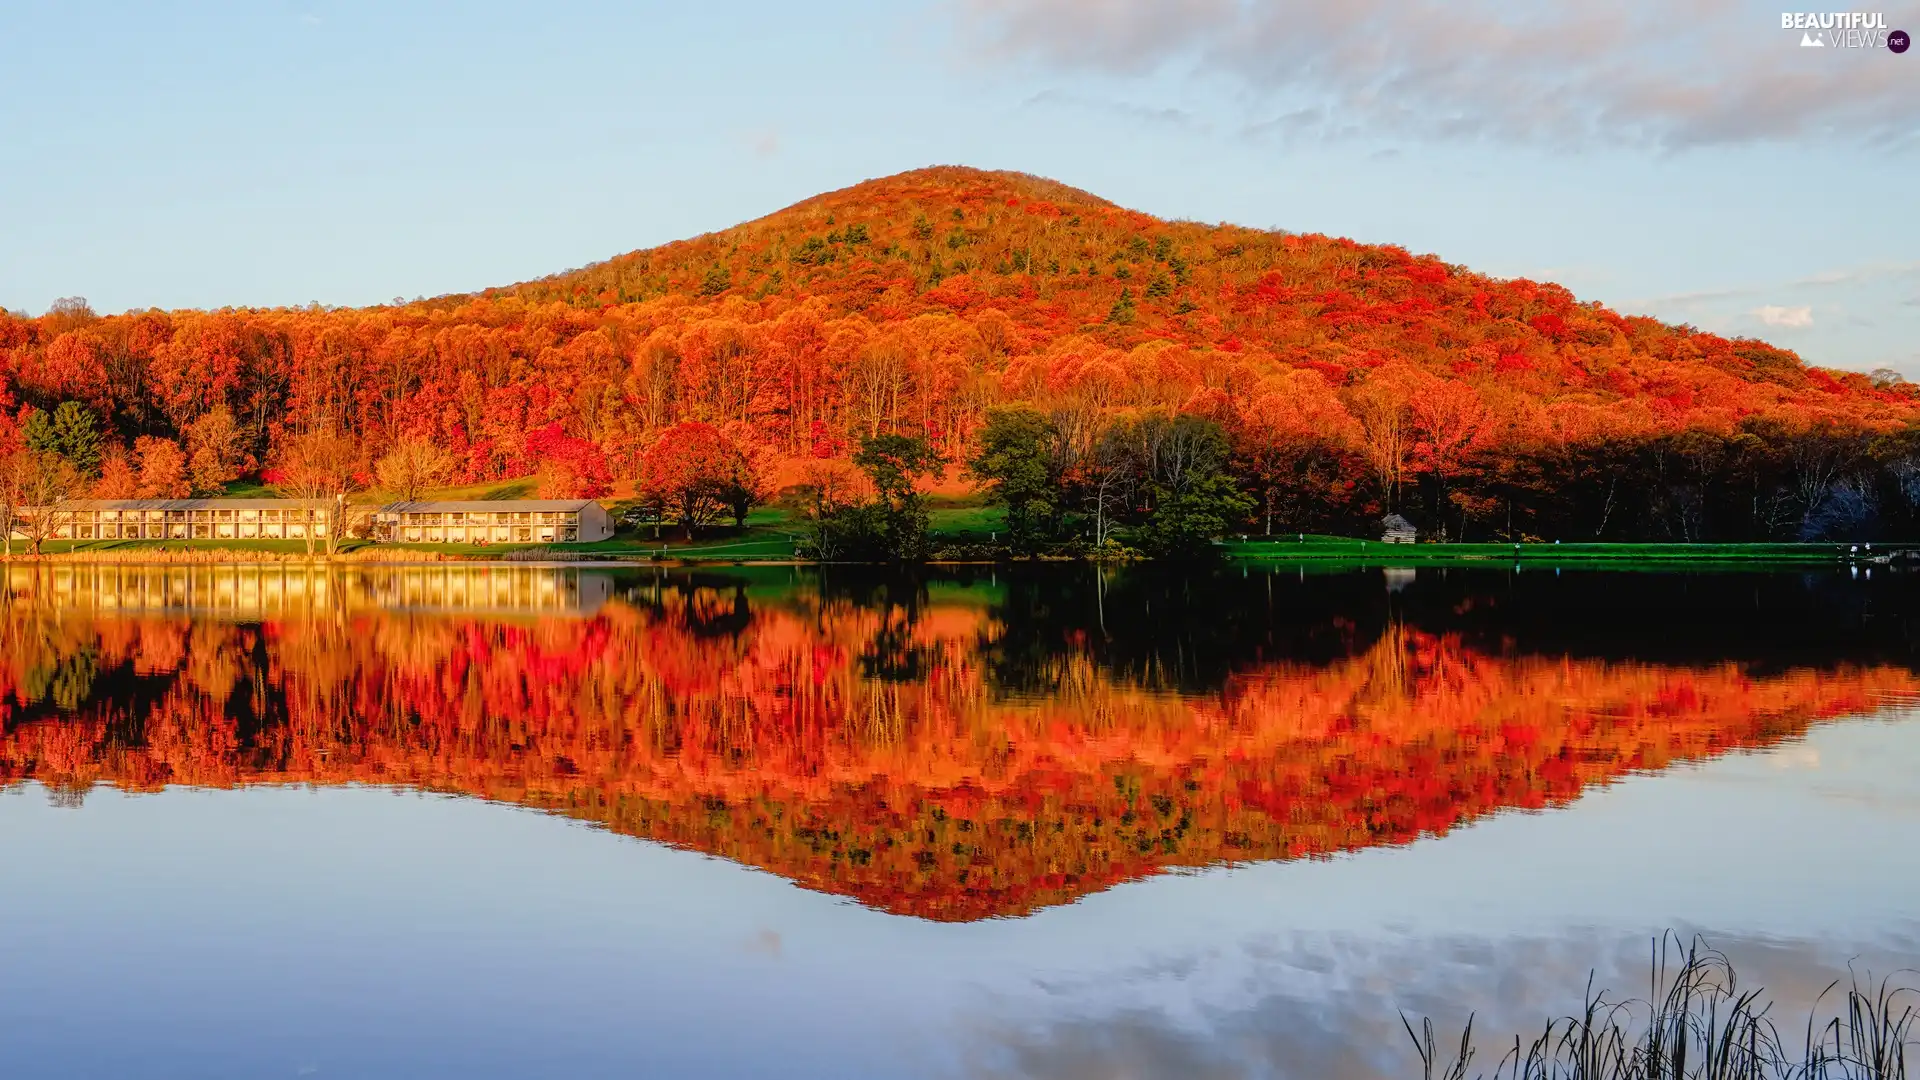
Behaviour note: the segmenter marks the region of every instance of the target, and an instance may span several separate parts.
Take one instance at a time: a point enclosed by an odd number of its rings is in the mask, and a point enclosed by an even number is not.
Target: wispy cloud
[[[1810,328],[1814,322],[1811,307],[1806,305],[1793,307],[1770,305],[1764,305],[1749,312],[1765,325],[1782,328]]]
[[[1792,289],[1851,288],[1904,277],[1920,277],[1920,262],[1875,262],[1823,271],[1792,280],[1701,289],[1626,300],[1622,306],[1633,308],[1685,307],[1707,303],[1773,294]]]
[[[1025,107],[1062,107],[1102,113],[1146,125],[1206,133],[1211,129],[1189,111],[1177,108],[1144,106],[1121,100],[1086,96],[1049,88],[1033,95],[1024,102]]]
[[[1757,295],[1767,290],[1761,286],[1734,286],[1729,287],[1694,290],[1626,300],[1620,306],[1629,309],[1657,309],[1671,307],[1686,307]]]
[[[1889,147],[1919,144],[1909,67],[1867,50],[1799,50],[1798,35],[1779,29],[1777,12],[1734,0],[1637,0],[1621,5],[1590,5],[1564,0],[1518,5],[1491,0],[978,0],[947,0],[978,51],[989,57],[1120,77],[1144,76],[1172,69],[1226,79],[1248,98],[1249,132],[1494,139],[1571,147],[1602,140],[1674,150],[1704,145],[1814,139]]]
[[[1910,276],[1920,276],[1920,262],[1880,262],[1817,273],[1790,283],[1799,286],[1846,285],[1878,280]]]

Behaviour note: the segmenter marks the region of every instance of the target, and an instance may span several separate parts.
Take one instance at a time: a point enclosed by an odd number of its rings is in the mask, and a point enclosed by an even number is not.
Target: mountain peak
[[[983,169],[955,164],[923,167],[865,181],[807,199],[787,209],[793,210],[847,202],[915,200],[945,200],[959,203],[1004,201],[1009,198],[1089,209],[1120,209],[1112,202],[1056,180],[1016,171]]]

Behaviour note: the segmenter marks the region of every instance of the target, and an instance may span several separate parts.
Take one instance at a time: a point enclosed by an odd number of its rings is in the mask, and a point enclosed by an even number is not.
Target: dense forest
[[[1791,578],[1629,583],[1544,577],[1533,585],[1437,578],[1388,595],[1373,576],[1160,579],[1152,576],[999,578],[997,584],[852,577],[779,590],[714,576],[634,577],[593,610],[539,616],[487,604],[577,572],[526,567],[378,568],[356,578],[303,567],[26,566],[0,579],[0,787],[36,780],[70,801],[96,783],[148,791],[170,785],[375,784],[456,793],[538,808],[737,861],[892,912],[942,920],[1020,915],[1167,868],[1320,856],[1431,836],[1501,809],[1554,806],[1631,772],[1797,737],[1815,722],[1915,700],[1912,645],[1891,621],[1849,618],[1848,597],[1821,598]],[[1702,635],[1688,622],[1733,611],[1751,634]],[[1647,613],[1682,600],[1669,627],[1647,627]],[[1804,638],[1809,650],[1784,661],[1768,651]],[[212,617],[222,595],[242,604],[229,618]],[[1747,606],[1698,602],[1718,588]],[[1215,622],[1165,615],[1187,606]],[[272,612],[246,607],[272,594]]]
[[[723,506],[784,497],[822,513],[876,494],[852,461],[875,442],[915,478],[971,476],[1007,503],[1025,544],[1106,543],[1110,526],[1170,549],[1213,532],[1372,531],[1383,513],[1400,512],[1433,538],[1707,540],[1920,537],[1920,395],[1896,375],[1825,371],[1780,348],[1613,312],[1544,282],[1493,279],[1431,257],[1324,236],[1157,220],[1054,182],[1017,174],[934,167],[823,194],[754,222],[515,286],[367,308],[153,310],[101,317],[76,298],[37,318],[0,314],[0,453],[70,466],[61,494],[172,495],[211,492],[251,472],[307,492],[349,484],[395,491],[534,475],[546,495],[602,496],[629,480],[671,520],[718,516]]]

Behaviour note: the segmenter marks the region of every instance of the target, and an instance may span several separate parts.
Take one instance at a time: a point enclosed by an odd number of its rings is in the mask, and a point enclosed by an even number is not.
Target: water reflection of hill
[[[0,782],[34,779],[71,793],[101,782],[142,790],[169,784],[378,783],[463,793],[549,810],[747,863],[887,910],[949,920],[1021,914],[1165,868],[1316,855],[1407,841],[1504,808],[1551,806],[1625,773],[1792,737],[1821,719],[1868,711],[1919,692],[1898,620],[1856,617],[1890,593],[1821,600],[1822,582],[1747,578],[1750,622],[1823,620],[1840,638],[1800,662],[1757,630],[1719,654],[1703,639],[1687,661],[1638,658],[1619,590],[1639,590],[1640,623],[1700,596],[1688,580],[1563,591],[1553,608],[1603,647],[1543,650],[1527,617],[1500,631],[1517,583],[1502,576],[1419,581],[1389,596],[1377,577],[1188,579],[992,573],[971,580],[850,577],[790,586],[715,577],[607,576],[539,567],[525,595],[604,594],[603,604],[449,612],[450,603],[372,602],[377,597],[500,595],[484,574],[413,591],[378,571],[337,574],[305,603],[248,620],[236,603],[135,607],[44,578],[13,582],[0,624]]]

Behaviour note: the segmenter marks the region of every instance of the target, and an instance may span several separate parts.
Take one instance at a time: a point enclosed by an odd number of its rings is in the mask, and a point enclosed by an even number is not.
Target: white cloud
[[[1861,283],[1890,278],[1898,278],[1920,275],[1920,262],[1882,262],[1818,273],[1792,283],[1796,285],[1844,285]]]
[[[1813,325],[1813,317],[1811,307],[1806,305],[1793,307],[1770,305],[1764,305],[1749,312],[1767,326],[1787,328],[1807,328]]]
[[[1149,125],[1207,133],[1210,128],[1188,111],[1173,107],[1159,108],[1139,105],[1124,101],[1078,95],[1054,89],[1048,89],[1032,95],[1024,104],[1029,107],[1065,107],[1106,113]]]
[[[1911,67],[1872,50],[1799,51],[1797,34],[1780,30],[1777,11],[1734,0],[1638,0],[1613,6],[1555,0],[1519,5],[1489,0],[946,0],[984,56],[1120,77],[1138,77],[1173,69],[1226,80],[1247,99],[1253,132],[1482,138],[1570,147],[1601,140],[1666,148],[1819,138],[1886,148],[1920,143],[1911,103]]]

